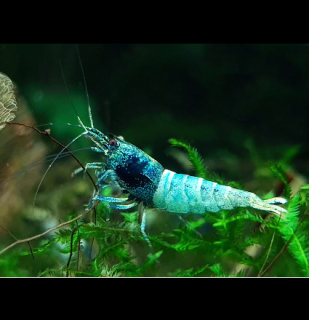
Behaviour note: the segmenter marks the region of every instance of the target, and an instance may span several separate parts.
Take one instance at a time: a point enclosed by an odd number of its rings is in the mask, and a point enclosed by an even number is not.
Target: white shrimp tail
[[[228,186],[223,186],[216,183],[199,178],[176,173],[168,170],[164,170],[158,186],[153,198],[153,203],[157,208],[176,213],[195,213],[202,214],[206,212],[217,212],[221,210],[230,210],[236,207],[252,207],[261,210],[270,211],[280,216],[287,211],[276,205],[288,202],[282,198],[273,198],[264,201],[256,195],[252,193],[232,188]]]
[[[270,211],[280,216],[284,213],[287,213],[287,210],[278,206],[277,204],[283,204],[287,203],[287,200],[283,198],[276,197],[271,199],[265,200],[264,201],[259,198],[257,200],[254,196],[254,199],[252,199],[251,207],[261,210]]]

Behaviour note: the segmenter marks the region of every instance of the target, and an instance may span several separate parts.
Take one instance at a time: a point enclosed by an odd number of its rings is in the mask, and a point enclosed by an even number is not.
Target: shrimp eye
[[[115,139],[111,139],[110,141],[109,139],[109,145],[112,146],[117,146],[117,141]]]

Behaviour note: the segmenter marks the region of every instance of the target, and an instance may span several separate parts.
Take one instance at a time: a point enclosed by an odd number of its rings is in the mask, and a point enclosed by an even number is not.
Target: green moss
[[[0,276],[28,276],[34,271],[21,269],[19,264],[23,257],[49,257],[49,266],[37,273],[41,276],[92,276],[97,277],[130,276],[173,276],[177,277],[204,276],[216,276],[220,277],[233,276],[309,276],[309,246],[307,213],[309,205],[308,198],[309,188],[305,185],[298,194],[291,199],[287,208],[288,214],[282,219],[272,215],[264,219],[260,212],[252,209],[238,208],[229,211],[225,210],[217,213],[206,213],[202,216],[187,215],[184,223],[176,223],[169,232],[152,231],[152,222],[165,223],[158,219],[172,215],[165,212],[157,212],[147,217],[150,225],[147,230],[153,251],[148,246],[140,232],[140,223],[137,212],[112,212],[110,221],[106,221],[106,204],[100,203],[96,211],[95,223],[86,220],[72,223],[70,227],[56,231],[52,237],[39,241],[37,248],[32,248],[32,252],[15,250],[0,258]],[[212,174],[205,168],[203,159],[196,150],[188,144],[171,139],[170,144],[185,149],[197,176],[225,184],[226,182]],[[270,169],[285,185],[284,195],[289,197],[291,190],[281,166],[272,164]],[[67,217],[68,221],[78,215],[72,211]],[[227,184],[240,188],[239,184],[234,181]],[[105,194],[110,194],[111,190],[106,188]]]

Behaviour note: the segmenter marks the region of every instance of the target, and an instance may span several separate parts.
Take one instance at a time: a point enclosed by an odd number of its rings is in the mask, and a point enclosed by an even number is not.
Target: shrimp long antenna
[[[83,81],[85,89],[87,99],[88,109],[89,116],[91,128],[93,128],[93,120],[91,108],[90,103],[89,95],[86,81],[85,74],[81,59],[80,53],[78,47],[77,43],[75,46],[76,47],[77,55],[79,60],[79,64],[82,72],[83,77]]]
[[[87,150],[89,150],[92,148],[80,148],[82,149],[78,149],[68,152],[63,152],[61,155],[57,154],[47,156],[41,159],[39,159],[33,162],[29,165],[10,176],[8,179],[2,182],[1,180],[0,185],[0,189],[7,183],[11,180],[16,178],[23,174],[26,171],[32,169],[41,164],[47,163],[53,161],[55,157],[58,157],[58,159],[61,159],[75,153]]]
[[[65,150],[67,150],[67,148],[81,137],[85,134],[83,133],[81,134],[75,138],[67,145],[62,149],[54,159],[50,165],[49,165],[42,178],[35,193],[35,194],[33,202],[33,208],[34,208],[38,192],[40,188],[42,183],[45,178],[46,175],[54,163],[59,157],[63,152]]]
[[[43,126],[58,125],[64,125],[68,126],[83,127],[79,124],[63,123],[57,123],[59,122],[55,123],[49,122],[50,123],[40,124],[42,125],[37,125],[36,128],[45,127]]]
[[[80,124],[85,130],[85,134],[88,130],[87,129],[81,120],[77,112],[73,103],[72,97],[70,93],[66,79],[64,73],[60,59],[59,61],[60,68],[62,75],[63,79],[65,86],[65,87],[70,98],[70,101],[72,105],[73,109]]]
[[[70,92],[68,86],[64,72],[62,66],[61,60],[59,60],[59,65],[61,72],[65,87],[68,95],[70,99],[71,104],[76,115],[78,118],[78,114],[73,103],[72,97]]]

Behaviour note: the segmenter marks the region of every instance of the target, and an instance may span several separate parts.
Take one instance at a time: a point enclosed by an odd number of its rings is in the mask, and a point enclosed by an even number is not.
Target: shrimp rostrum
[[[106,135],[93,127],[87,128],[81,123],[85,130],[85,134],[95,145],[92,150],[100,153],[106,157],[106,162],[87,163],[86,169],[96,169],[97,183],[98,190],[94,195],[87,208],[88,211],[100,201],[107,202],[109,208],[122,210],[131,208],[141,203],[147,206],[152,206],[173,213],[183,214],[188,213],[204,214],[206,212],[217,212],[221,210],[230,210],[237,207],[249,207],[272,212],[279,216],[288,211],[278,206],[287,202],[284,198],[275,198],[263,200],[253,193],[236,189],[199,178],[183,174],[178,174],[165,168],[157,161],[135,146],[111,134]],[[129,197],[125,198],[106,197],[102,195],[102,190],[108,186],[107,182],[108,178],[124,193],[130,193]],[[149,241],[145,233],[145,215],[143,211],[141,229],[144,237]]]

